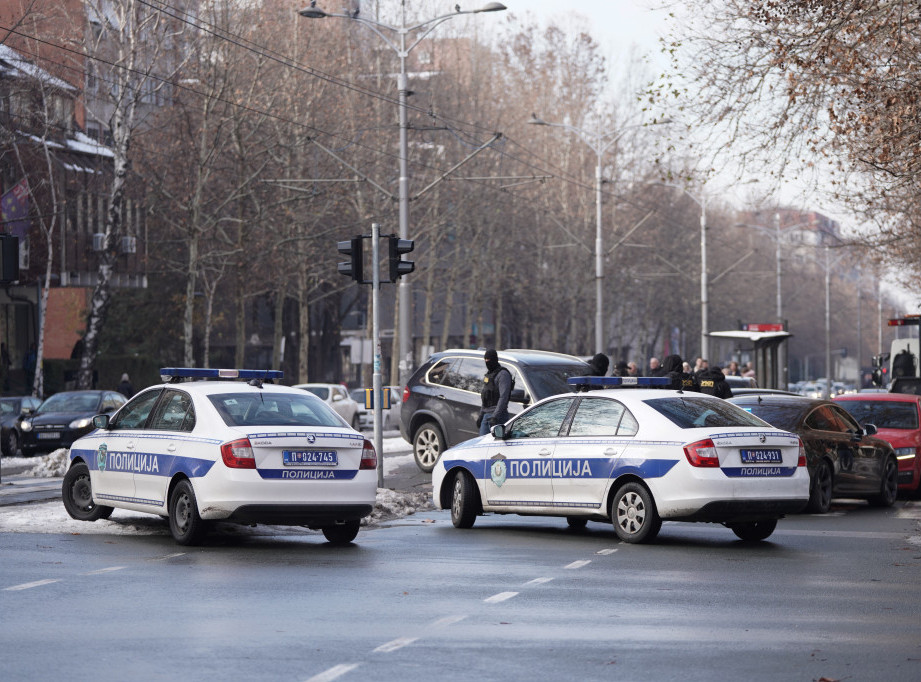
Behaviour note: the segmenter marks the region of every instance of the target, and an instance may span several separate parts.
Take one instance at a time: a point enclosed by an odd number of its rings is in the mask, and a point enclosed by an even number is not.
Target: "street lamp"
[[[399,26],[392,26],[360,16],[358,12],[350,13],[332,13],[316,7],[316,0],[311,0],[310,5],[298,11],[301,16],[312,19],[331,17],[353,20],[367,27],[382,39],[399,57],[400,67],[398,79],[399,134],[399,239],[409,239],[409,194],[408,147],[407,143],[408,115],[407,100],[409,93],[406,68],[406,61],[410,53],[439,25],[452,18],[462,15],[507,10],[506,6],[498,2],[489,2],[477,9],[463,11],[458,4],[455,11],[407,27],[405,0],[401,1],[401,21]],[[398,287],[398,297],[399,319],[398,323],[399,345],[399,364],[400,382],[405,383],[413,366],[411,329],[412,311],[410,284],[407,277],[401,277]],[[418,31],[419,35],[407,47],[407,37]],[[399,38],[394,42],[384,31],[394,34]]]
[[[634,124],[625,127],[618,132],[593,132],[565,123],[546,122],[533,114],[529,124],[561,128],[577,134],[587,146],[595,152],[597,159],[595,177],[596,218],[595,257],[596,306],[595,317],[595,353],[606,353],[603,335],[603,286],[604,268],[603,264],[602,203],[602,161],[604,153],[620,139],[629,130],[641,127],[647,124]],[[652,125],[670,123],[670,120],[653,121]]]

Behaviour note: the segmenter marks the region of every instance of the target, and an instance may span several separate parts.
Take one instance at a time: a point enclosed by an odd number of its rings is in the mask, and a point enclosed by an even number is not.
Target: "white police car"
[[[166,516],[175,541],[185,545],[199,542],[210,520],[306,526],[321,530],[329,542],[346,545],[357,536],[361,519],[371,513],[376,496],[377,456],[371,443],[355,431],[319,398],[305,391],[267,382],[282,377],[279,371],[169,368],[160,371],[167,383],[141,391],[113,415],[98,415],[93,419],[96,430],[72,443],[69,467],[62,485],[64,507],[74,519],[93,521],[110,516],[114,507]]]
[[[612,522],[619,538],[630,543],[650,541],[658,534],[663,519],[722,523],[745,541],[763,540],[773,533],[779,517],[802,510],[809,498],[809,480],[803,446],[798,436],[773,427],[723,399],[697,393],[648,388],[670,383],[668,378],[579,377],[568,381],[583,392],[554,396],[541,401],[487,435],[467,441],[442,453],[433,472],[433,496],[436,507],[450,510],[454,526],[469,529],[478,515],[487,512],[566,517],[572,527],[583,527],[588,520]],[[631,385],[631,390],[584,390]]]

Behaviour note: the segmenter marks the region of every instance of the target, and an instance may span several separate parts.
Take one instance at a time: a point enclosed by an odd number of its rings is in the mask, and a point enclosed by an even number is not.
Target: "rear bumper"
[[[727,522],[743,522],[769,518],[779,518],[789,514],[794,514],[803,510],[809,500],[760,500],[750,499],[748,500],[730,500],[714,501],[706,504],[695,512],[682,516],[668,516],[669,520],[722,523]]]
[[[252,504],[238,507],[228,518],[228,520],[247,524],[300,525],[316,528],[327,526],[337,523],[359,520],[371,514],[372,505],[359,504],[353,505],[312,505],[308,504],[292,505],[264,504]]]

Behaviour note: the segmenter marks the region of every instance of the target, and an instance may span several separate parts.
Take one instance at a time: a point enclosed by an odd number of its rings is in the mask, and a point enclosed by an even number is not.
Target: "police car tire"
[[[88,467],[82,462],[74,465],[66,472],[62,485],[62,499],[65,509],[71,517],[77,520],[90,521],[109,518],[113,511],[113,507],[95,504],[92,498],[91,480]]]
[[[777,519],[764,519],[756,521],[734,524],[730,529],[742,540],[748,542],[754,542],[764,540],[772,534],[776,528],[777,523]]]
[[[833,477],[831,467],[827,461],[823,460],[816,466],[813,476],[809,499],[806,508],[807,513],[819,514],[823,514],[829,511],[831,504],[833,485]]]
[[[323,535],[330,544],[337,545],[346,545],[352,542],[357,536],[360,526],[360,521],[354,520],[345,523],[322,528]]]
[[[890,457],[887,460],[883,468],[883,475],[879,494],[871,498],[869,502],[872,506],[881,507],[887,507],[891,506],[895,503],[898,492],[898,466],[895,460]]]
[[[641,543],[653,541],[661,528],[662,521],[658,514],[651,494],[645,486],[637,482],[628,482],[620,487],[612,499],[611,508],[611,519],[617,535],[622,541],[630,543]]]
[[[420,470],[426,473],[432,473],[439,455],[445,450],[445,441],[440,429],[435,422],[430,421],[423,424],[417,429],[413,437],[413,452],[415,461]]]
[[[181,545],[193,545],[199,542],[205,532],[205,522],[199,515],[195,493],[191,483],[187,480],[181,480],[175,487],[170,496],[168,509],[170,530],[176,542]]]
[[[464,529],[471,528],[474,524],[480,508],[479,492],[471,476],[463,471],[458,471],[455,477],[451,502],[451,516],[453,525],[457,528]]]

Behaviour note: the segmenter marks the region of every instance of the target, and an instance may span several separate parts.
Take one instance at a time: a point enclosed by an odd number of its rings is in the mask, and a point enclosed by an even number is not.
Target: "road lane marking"
[[[527,585],[535,585],[544,584],[553,580],[553,577],[540,577],[529,581],[524,584]]]
[[[45,579],[37,581],[31,582],[4,588],[4,591],[12,591],[23,590],[58,582],[58,579]]]
[[[361,664],[355,663],[351,664],[341,664],[333,667],[308,679],[307,682],[331,682],[353,670]]]
[[[518,595],[518,592],[502,592],[485,599],[484,600],[485,603],[497,603],[508,600]]]
[[[578,569],[583,567],[592,562],[589,560],[579,560],[571,563],[565,566],[564,569]]]
[[[99,569],[82,574],[86,576],[102,574],[115,571],[122,570],[127,567],[123,566],[115,566]]]
[[[452,616],[448,616],[435,621],[430,627],[445,627],[454,624],[463,620],[468,616],[465,615],[456,615]]]
[[[401,637],[379,646],[373,650],[373,653],[388,653],[404,647],[418,640],[418,637]]]
[[[618,551],[618,549],[616,548],[607,548],[609,549],[598,550],[600,551],[596,552],[598,555],[609,555],[614,553]]]
[[[186,554],[185,552],[179,552],[160,557],[153,558],[147,560],[151,561],[162,561],[182,556]]]

